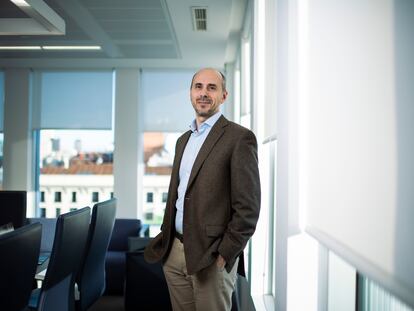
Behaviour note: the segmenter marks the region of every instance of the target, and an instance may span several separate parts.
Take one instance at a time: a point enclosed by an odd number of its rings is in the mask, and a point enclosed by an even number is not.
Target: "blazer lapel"
[[[187,191],[191,185],[194,181],[202,165],[216,143],[224,133],[224,128],[228,123],[227,119],[223,116],[221,116],[214,125],[211,130],[203,144],[197,156],[192,168],[189,180],[187,187]]]

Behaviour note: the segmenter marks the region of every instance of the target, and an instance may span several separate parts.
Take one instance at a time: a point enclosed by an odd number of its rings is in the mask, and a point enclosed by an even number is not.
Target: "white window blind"
[[[169,71],[143,70],[142,75],[141,83],[142,87],[141,90],[142,94],[144,131],[151,132],[183,132],[189,129],[188,126],[195,116],[190,99],[190,87],[192,78],[194,71]]]
[[[411,1],[373,0],[357,0],[341,1],[318,0],[309,2],[308,20],[309,48],[307,53],[309,64],[307,110],[304,146],[301,156],[305,156],[306,202],[308,221],[308,231],[348,261],[360,271],[371,278],[410,305],[414,306],[414,242],[414,211],[413,207],[414,197],[414,122],[414,90],[412,86],[414,79],[414,69],[412,58],[414,51],[414,38],[411,33],[414,28],[414,5]]]
[[[111,129],[112,121],[112,108],[113,94],[112,71],[46,71],[40,73],[40,120],[33,127],[60,129]]]

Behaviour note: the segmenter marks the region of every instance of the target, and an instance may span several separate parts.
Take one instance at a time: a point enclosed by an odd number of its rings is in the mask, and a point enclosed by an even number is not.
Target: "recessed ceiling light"
[[[16,6],[21,7],[29,7],[30,5],[24,0],[11,0],[11,2],[13,2]]]
[[[0,50],[41,50],[41,47],[39,46],[0,46]]]
[[[99,46],[42,46],[42,49],[47,50],[101,50],[101,47]]]
[[[17,35],[27,34],[34,35],[36,34],[65,35],[65,21],[50,7],[47,4],[44,0],[9,0],[13,3],[29,17],[25,18],[14,19],[5,29],[1,29],[0,33]]]

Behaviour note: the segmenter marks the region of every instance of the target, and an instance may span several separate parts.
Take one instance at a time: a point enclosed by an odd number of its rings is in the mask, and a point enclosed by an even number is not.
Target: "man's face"
[[[222,89],[222,80],[221,76],[217,71],[210,69],[205,69],[198,72],[194,78],[191,88],[190,94],[192,105],[196,112],[197,116],[207,119],[214,114],[219,111],[219,106],[223,103],[227,96],[227,92]]]

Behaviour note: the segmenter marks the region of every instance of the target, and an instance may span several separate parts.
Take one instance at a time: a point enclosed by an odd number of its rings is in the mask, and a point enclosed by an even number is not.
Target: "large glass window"
[[[86,206],[92,206],[96,201],[110,199],[113,192],[113,132],[109,130],[40,130],[40,165],[39,189],[42,195],[39,204],[42,213],[49,217],[56,217],[58,209],[62,213]]]
[[[61,214],[85,206],[91,206],[99,200],[105,200],[110,198],[113,191],[113,161],[114,137],[112,129],[113,89],[113,72],[109,70],[83,71],[72,71],[47,70],[34,72],[33,93],[38,95],[34,97],[34,114],[33,127],[36,132],[38,151],[39,170],[38,181],[38,191],[43,192],[43,202],[39,202],[38,207],[45,210],[46,217],[56,217],[58,208]]]
[[[175,149],[175,144],[177,139],[182,133],[145,132],[144,135],[144,154],[145,172],[143,178],[143,183],[145,198],[143,205],[144,222],[155,228],[159,227],[162,221],[166,204],[168,192],[168,188],[171,175]]]
[[[166,205],[168,189],[174,156],[176,140],[182,133],[188,130],[188,126],[194,118],[194,111],[190,101],[190,83],[195,70],[142,70],[141,84],[143,123],[142,131],[143,135],[144,153],[143,159],[144,165],[144,173],[142,177],[143,195],[141,200],[143,215],[143,222],[150,226],[150,236],[158,234]]]

